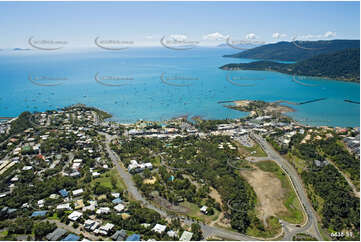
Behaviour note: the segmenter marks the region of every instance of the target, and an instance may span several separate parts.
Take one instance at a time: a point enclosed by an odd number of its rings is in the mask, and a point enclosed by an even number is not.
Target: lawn
[[[256,143],[255,142],[254,146],[250,147],[248,147],[240,145],[242,149],[246,150],[249,154],[250,156],[259,157],[267,157],[267,154],[262,150],[261,146]],[[255,153],[251,153],[253,152],[255,151]]]
[[[48,217],[48,219],[53,220],[58,220],[59,219],[57,215],[57,213],[55,213],[50,217]]]
[[[100,184],[101,185],[109,188],[113,190],[115,190],[112,185],[111,178],[112,177],[114,177],[116,180],[116,187],[121,189],[125,191],[126,187],[123,181],[119,175],[116,169],[116,168],[111,169],[111,170],[104,173],[99,176],[101,177],[96,178],[91,181],[91,186],[94,186],[96,182],[99,182]]]
[[[305,218],[303,214],[302,209],[296,194],[292,187],[290,182],[286,174],[284,174],[280,167],[276,163],[272,161],[264,161],[255,163],[258,167],[264,171],[273,173],[280,180],[282,184],[282,188],[286,191],[284,199],[284,204],[288,211],[288,212],[277,215],[282,219],[290,223],[297,224],[302,224]]]
[[[200,213],[200,209],[196,204],[192,203],[186,201],[186,202],[181,203],[180,205],[185,207],[189,209],[188,213],[185,215],[189,215],[188,216],[202,221],[206,223],[208,223],[217,219],[220,213],[218,210],[214,209],[214,214],[209,216],[204,214],[201,211]]]
[[[8,235],[8,231],[7,230],[3,230],[5,231],[0,232],[0,237],[4,238]]]

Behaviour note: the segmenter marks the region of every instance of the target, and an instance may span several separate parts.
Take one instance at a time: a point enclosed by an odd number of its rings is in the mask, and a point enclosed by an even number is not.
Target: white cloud
[[[150,40],[154,38],[154,36],[150,35],[149,35],[145,37],[146,39]]]
[[[174,35],[170,35],[169,37],[174,40],[177,41],[183,41],[187,40],[188,37],[186,35],[178,34],[172,34]]]
[[[335,37],[336,36],[336,32],[333,32],[329,31],[325,33],[324,36],[324,37],[328,38],[331,37]]]
[[[308,34],[300,36],[300,39],[309,39],[322,38],[322,35],[317,35]]]
[[[324,34],[319,34],[315,35],[309,34],[299,36],[300,39],[319,39],[326,38],[335,37],[337,33],[329,31]]]
[[[283,34],[276,32],[272,34],[272,38],[274,38],[278,39],[287,37],[287,34]]]
[[[272,38],[274,38],[279,39],[281,34],[277,32],[272,34]]]
[[[246,39],[256,39],[257,38],[256,34],[252,33],[250,33],[246,35]]]
[[[215,33],[211,33],[204,36],[203,35],[203,39],[208,40],[224,40],[228,38],[230,36],[228,35],[224,35],[220,33],[216,32]]]

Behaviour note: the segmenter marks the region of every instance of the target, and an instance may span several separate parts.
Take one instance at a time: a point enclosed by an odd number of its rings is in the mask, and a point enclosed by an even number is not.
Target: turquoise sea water
[[[320,98],[328,99],[303,105],[291,106],[297,111],[288,114],[299,121],[313,125],[349,126],[360,126],[360,105],[344,102],[344,98],[355,101],[360,101],[360,84],[318,79],[302,79],[302,83],[310,84],[315,86],[306,86],[292,81],[292,76],[273,72],[259,71],[236,71],[232,72],[221,70],[217,67],[230,63],[248,62],[252,60],[224,58],[221,55],[234,53],[238,51],[228,48],[197,48],[185,51],[177,51],[164,48],[134,48],[121,51],[96,50],[67,52],[35,51],[0,51],[0,116],[15,116],[26,110],[33,111],[43,111],[80,103],[100,108],[113,114],[115,120],[122,122],[131,122],[139,119],[148,120],[162,120],[182,115],[199,116],[208,119],[218,119],[244,117],[246,113],[228,109],[217,101],[248,99],[270,101],[283,100],[299,102]],[[99,82],[95,81],[96,74]],[[58,84],[50,87],[49,84]]]

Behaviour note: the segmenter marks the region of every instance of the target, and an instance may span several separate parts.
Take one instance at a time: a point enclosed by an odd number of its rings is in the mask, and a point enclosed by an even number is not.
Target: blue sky
[[[171,35],[193,41],[198,41],[203,45],[214,45],[222,43],[228,35],[233,39],[272,42],[282,40],[291,40],[295,35],[299,39],[359,39],[360,33],[360,7],[359,2],[182,2],[59,2],[0,2],[0,48],[29,47],[28,42],[29,37],[34,36],[35,39],[42,40],[66,41],[70,47],[87,47],[94,46],[94,38],[98,36],[103,39],[115,39],[125,41],[133,41],[135,45],[150,45],[159,46],[160,37]]]

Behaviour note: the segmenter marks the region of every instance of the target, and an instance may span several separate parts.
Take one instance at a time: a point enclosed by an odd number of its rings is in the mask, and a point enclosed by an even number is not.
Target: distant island
[[[360,48],[360,40],[321,40],[317,41],[301,41],[287,42],[283,41],[277,43],[264,45],[241,52],[236,54],[228,55],[224,55],[224,57],[240,58],[244,58],[266,60],[291,61],[298,61],[308,59],[321,54],[326,54],[336,52],[342,50],[356,48]]]
[[[27,51],[32,49],[26,48],[14,48],[13,51]]]
[[[249,63],[227,64],[219,68],[225,70],[251,70],[274,71],[292,75],[317,77],[342,80],[345,81],[360,82],[360,48],[356,49],[347,49],[335,52],[334,53],[322,54],[298,62],[293,64],[289,64],[270,61],[258,61]]]

